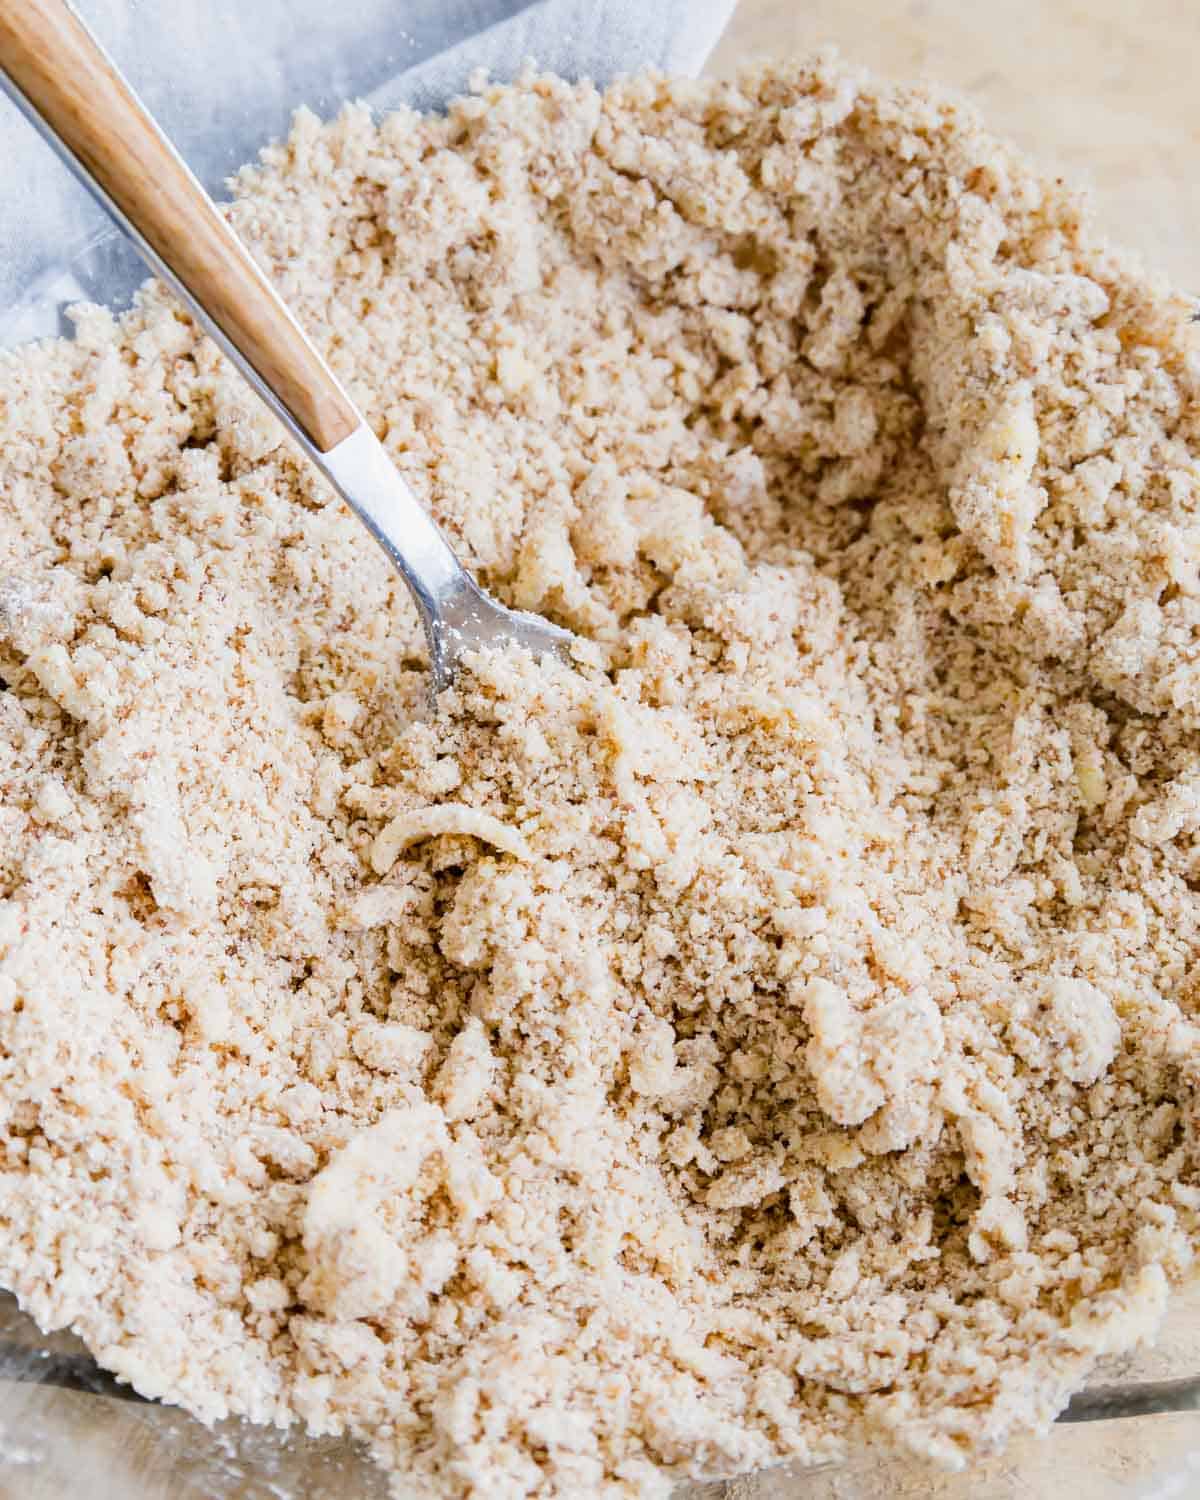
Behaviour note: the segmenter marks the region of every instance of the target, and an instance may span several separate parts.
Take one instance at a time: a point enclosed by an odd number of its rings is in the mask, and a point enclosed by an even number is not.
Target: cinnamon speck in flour
[[[601,92],[542,77],[463,100],[444,118],[298,115],[291,140],[241,175],[232,216],[466,560],[504,602],[547,613],[587,640],[574,667],[480,657],[428,717],[421,632],[396,575],[236,376],[160,289],[123,317],[80,308],[75,335],[0,360],[0,1277],[45,1327],[74,1326],[110,1370],[193,1411],[358,1435],[408,1497],[665,1496],[675,1482],[888,1441],[953,1466],[1051,1420],[1098,1356],[1151,1336],[1200,1236],[1196,1087],[1200,1047],[1200,408],[1190,308],[1094,237],[1075,197],[993,140],[962,106],[817,61],[716,84],[638,78]]]

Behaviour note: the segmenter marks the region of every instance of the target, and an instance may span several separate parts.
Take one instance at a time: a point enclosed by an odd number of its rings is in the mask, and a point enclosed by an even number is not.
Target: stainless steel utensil
[[[465,652],[516,644],[535,654],[566,654],[572,636],[539,616],[508,610],[490,598],[466,571],[390,460],[379,440],[206,193],[87,28],[64,0],[5,0],[0,10],[0,82],[21,110],[134,243],[151,269],[172,287],[376,538],[408,584],[426,630],[435,692],[449,685]]]

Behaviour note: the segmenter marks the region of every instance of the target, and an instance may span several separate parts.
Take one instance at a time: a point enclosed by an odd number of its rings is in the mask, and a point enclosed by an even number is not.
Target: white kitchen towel
[[[736,6],[736,0],[598,0],[540,0],[412,69],[373,93],[370,100],[383,108],[401,101],[423,110],[441,107],[460,91],[474,68],[485,68],[490,77],[507,81],[517,75],[526,61],[532,60],[540,68],[572,79],[589,78],[600,84],[647,64],[670,74],[698,73]]]
[[[465,88],[472,72],[482,67],[495,79],[511,79],[528,59],[563,76],[602,82],[647,65],[676,74],[698,72],[733,10],[733,0],[365,0],[113,0],[75,0],[80,10],[209,190],[220,196],[227,176],[268,141],[285,133],[292,110],[303,103],[326,115],[346,98],[365,98],[380,109],[406,102],[422,109],[442,107]],[[59,307],[82,298],[121,304],[146,274],[137,257],[7,98],[0,95],[0,347],[59,331]]]

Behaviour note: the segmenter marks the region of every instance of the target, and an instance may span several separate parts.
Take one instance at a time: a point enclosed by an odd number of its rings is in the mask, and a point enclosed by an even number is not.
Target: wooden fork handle
[[[326,453],[361,424],[358,412],[226,221],[81,20],[64,0],[0,0],[0,67],[16,90],[17,101],[104,205],[132,235],[156,271],[164,272],[206,324],[213,326],[246,361],[274,401],[321,453]]]

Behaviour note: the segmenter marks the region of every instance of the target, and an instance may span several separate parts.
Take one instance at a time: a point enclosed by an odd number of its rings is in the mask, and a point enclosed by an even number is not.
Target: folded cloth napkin
[[[599,83],[648,65],[678,74],[698,71],[734,8],[735,0],[451,0],[360,0],[333,6],[324,0],[168,0],[149,7],[140,0],[77,0],[78,7],[210,191],[220,194],[226,177],[268,140],[285,134],[292,109],[303,103],[326,115],[347,98],[365,98],[381,109],[404,102],[424,110],[444,106],[480,67],[497,79],[512,79],[528,60],[569,78],[589,77]],[[0,209],[0,347],[59,332],[59,308],[75,300],[123,303],[146,274],[140,260],[6,98],[0,95],[0,159],[4,164]]]
[[[606,0],[540,0],[409,70],[373,93],[370,100],[384,108],[402,101],[422,110],[440,107],[462,90],[472,71],[483,67],[491,78],[510,81],[530,59],[541,69],[574,79],[589,78],[600,84],[648,64],[670,74],[698,73],[736,6],[734,0]]]

